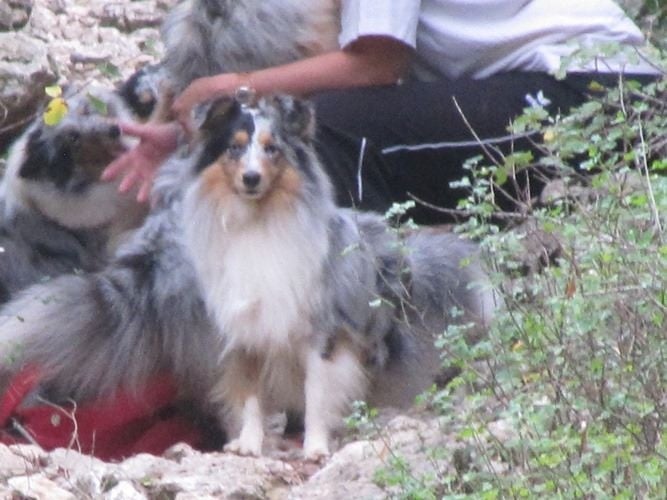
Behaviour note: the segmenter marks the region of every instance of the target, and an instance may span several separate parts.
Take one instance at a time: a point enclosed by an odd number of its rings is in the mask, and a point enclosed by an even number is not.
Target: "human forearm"
[[[327,53],[279,66],[254,71],[250,73],[225,73],[194,80],[176,100],[172,109],[180,122],[186,127],[190,111],[195,104],[226,95],[232,95],[242,86],[252,87],[258,95],[277,93],[286,93],[302,96],[307,96],[318,91],[395,83],[407,70],[412,52],[410,48],[395,40],[384,37],[366,37],[359,40],[346,49]]]
[[[319,91],[396,83],[406,72],[410,56],[410,49],[398,42],[385,39],[368,38],[360,41],[348,49],[331,52],[283,65],[256,71],[251,73],[230,75],[222,83],[223,93],[234,91],[238,85],[246,85],[253,88],[260,95],[281,92],[296,95],[305,96]]]

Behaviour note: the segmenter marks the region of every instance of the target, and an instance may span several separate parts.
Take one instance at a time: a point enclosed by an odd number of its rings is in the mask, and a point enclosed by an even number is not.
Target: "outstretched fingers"
[[[118,190],[122,193],[126,193],[131,190],[134,185],[141,181],[141,177],[140,173],[136,170],[129,170],[125,175],[119,185]]]
[[[122,173],[126,171],[131,168],[132,162],[132,149],[114,160],[104,169],[101,175],[101,179],[104,181],[110,181],[115,179]]]
[[[138,185],[137,201],[144,202],[148,200],[153,179],[157,170],[164,161],[176,150],[181,130],[177,123],[157,124],[140,124],[125,122],[118,125],[124,134],[139,138],[139,144],[109,164],[104,170],[101,177],[104,180],[112,180],[120,176],[123,177],[119,185],[119,190],[124,193]]]
[[[137,200],[141,203],[147,202],[149,199],[152,187],[152,183],[153,179],[151,179],[142,181],[137,195]]]

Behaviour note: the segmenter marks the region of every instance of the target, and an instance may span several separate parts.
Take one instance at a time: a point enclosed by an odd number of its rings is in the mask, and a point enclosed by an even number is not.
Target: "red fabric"
[[[7,444],[25,443],[30,442],[16,432],[14,425],[16,421],[40,446],[47,450],[61,447],[70,448],[108,460],[119,460],[137,453],[161,454],[169,447],[179,442],[185,442],[196,448],[203,447],[204,433],[191,421],[180,413],[174,405],[177,393],[173,380],[167,376],[154,377],[142,390],[132,393],[120,390],[107,399],[75,407],[71,405],[59,407],[43,404],[20,406],[24,399],[35,387],[39,381],[39,371],[31,367],[17,374],[0,400],[0,442]]]

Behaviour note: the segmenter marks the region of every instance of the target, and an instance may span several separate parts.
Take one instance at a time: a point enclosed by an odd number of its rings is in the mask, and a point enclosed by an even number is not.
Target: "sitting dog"
[[[10,149],[5,173],[0,184],[0,280],[0,302],[5,302],[17,291],[32,283],[64,273],[96,270],[102,266],[126,231],[139,225],[146,212],[131,197],[118,194],[116,185],[99,181],[101,170],[128,146],[111,119],[129,119],[130,115],[118,94],[102,89],[90,90],[70,91],[66,97],[69,112],[56,125],[47,125],[40,115]]]
[[[328,453],[328,434],[352,399],[369,397],[371,403],[406,404],[431,383],[441,364],[432,339],[449,321],[454,305],[481,324],[490,317],[492,306],[488,291],[470,286],[485,277],[475,260],[475,245],[432,228],[401,237],[378,216],[334,207],[331,189],[312,147],[313,117],[309,105],[287,98],[263,100],[256,109],[229,99],[212,105],[188,155],[172,157],[161,169],[154,187],[155,206],[142,227],[120,248],[109,265],[97,273],[65,276],[27,288],[0,311],[0,374],[11,375],[28,364],[40,367],[39,396],[58,403],[72,399],[80,403],[108,395],[118,388],[139,387],[155,373],[170,372],[176,380],[183,400],[192,401],[198,409],[220,415],[221,425],[241,436],[226,448],[242,454],[260,454],[262,445],[262,416],[270,411],[287,409],[305,413],[305,455],[316,459]]]
[[[202,301],[190,262],[184,256],[180,239],[180,195],[188,163],[175,158],[162,169],[155,186],[157,203],[143,225],[118,250],[109,264],[99,272],[62,275],[45,283],[35,284],[20,292],[0,310],[0,393],[4,394],[36,367],[38,382],[21,397],[20,411],[28,411],[46,405],[64,408],[76,418],[76,408],[104,407],[120,394],[141,397],[147,387],[155,386],[154,379],[168,374],[179,394],[168,405],[193,421],[222,413],[219,408],[208,411],[209,401],[208,394],[216,377],[219,343]],[[70,439],[80,443],[82,453],[98,453],[95,436],[73,434]],[[223,427],[214,419],[203,428],[207,434]],[[19,420],[41,445],[39,430],[32,432],[28,421]],[[95,423],[88,421],[86,425],[77,426],[74,432],[95,429]],[[151,410],[150,402],[146,404],[145,414]],[[9,428],[2,429],[13,435],[13,428]],[[208,448],[212,443],[202,443]]]
[[[286,97],[272,97],[252,106],[228,98],[213,105],[202,128],[202,150],[194,165],[197,176],[185,194],[183,218],[185,246],[190,254],[207,307],[220,335],[220,377],[212,396],[228,408],[235,438],[225,449],[244,455],[259,455],[262,451],[264,414],[276,411],[298,412],[305,416],[304,455],[316,461],[329,453],[329,434],[355,399],[386,399],[380,387],[390,388],[400,400],[410,400],[432,382],[440,362],[433,346],[434,333],[443,332],[455,307],[482,324],[492,316],[493,302],[477,261],[475,246],[455,236],[432,230],[417,231],[402,238],[380,216],[336,207],[330,182],[314,151],[314,113],[307,103]]]

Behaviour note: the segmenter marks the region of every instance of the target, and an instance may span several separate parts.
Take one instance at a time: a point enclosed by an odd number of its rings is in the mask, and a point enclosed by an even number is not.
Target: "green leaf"
[[[103,75],[109,78],[116,79],[121,77],[121,73],[118,67],[112,63],[108,62],[103,63],[98,65],[98,68]]]
[[[494,181],[497,185],[501,186],[507,182],[509,175],[508,177],[508,172],[506,167],[502,167],[504,168],[498,168],[494,173]]]
[[[662,171],[667,170],[667,159],[655,159],[651,164],[650,169],[654,171]]]
[[[98,98],[92,94],[88,92],[87,97],[90,103],[97,113],[103,116],[108,116],[108,106],[106,102]]]

